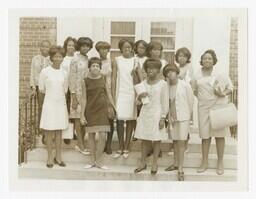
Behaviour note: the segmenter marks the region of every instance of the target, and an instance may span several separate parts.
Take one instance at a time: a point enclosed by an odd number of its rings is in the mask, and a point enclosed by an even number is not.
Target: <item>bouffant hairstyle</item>
[[[86,45],[91,49],[93,46],[93,41],[88,37],[80,37],[77,42],[77,50],[80,50],[81,46]]]
[[[205,54],[210,54],[212,56],[213,60],[213,64],[214,66],[217,62],[218,61],[217,58],[215,51],[211,49],[207,50],[201,55],[200,64],[202,67],[203,65],[202,61]]]
[[[178,64],[179,63],[178,60],[179,54],[182,53],[186,56],[184,57],[187,57],[187,63],[188,63],[192,62],[190,61],[191,55],[191,53],[188,48],[184,47],[183,47],[181,48],[180,48],[176,51],[175,56],[175,60]]]
[[[146,51],[148,47],[148,43],[146,41],[142,40],[139,40],[135,42],[134,46],[134,50],[135,54],[138,54],[138,51],[137,50],[139,45],[142,44],[145,48]]]
[[[122,48],[125,43],[129,43],[130,44],[132,49],[133,49],[134,43],[134,42],[128,39],[121,39],[118,44],[118,46],[122,54]]]
[[[147,56],[149,57],[152,55],[150,54],[153,49],[158,49],[162,52],[163,49],[163,46],[160,42],[156,41],[152,41],[148,44],[147,51]],[[161,52],[161,56],[162,54]]]
[[[144,70],[147,72],[148,67],[154,67],[158,69],[160,72],[160,70],[162,66],[162,64],[160,60],[158,59],[149,58],[147,59],[146,60],[143,65]]]
[[[93,57],[89,59],[88,68],[90,68],[92,64],[96,63],[99,64],[101,70],[102,63],[100,58],[96,57]]]
[[[51,46],[49,52],[50,60],[52,61],[53,56],[57,54],[58,53],[60,53],[64,58],[65,54],[65,51],[63,47],[59,46]]]
[[[170,63],[172,64],[167,64],[163,69],[163,77],[164,75],[165,79],[170,71],[175,72],[176,72],[177,76],[180,72],[180,70],[175,63]]]
[[[75,50],[77,50],[77,40],[76,39],[71,37],[67,37],[64,42],[63,47],[65,51],[66,54],[67,50],[67,46],[69,41],[73,41]]]
[[[111,46],[108,42],[102,41],[100,41],[96,43],[95,47],[98,52],[99,52],[100,49],[108,49],[108,51],[111,47]]]

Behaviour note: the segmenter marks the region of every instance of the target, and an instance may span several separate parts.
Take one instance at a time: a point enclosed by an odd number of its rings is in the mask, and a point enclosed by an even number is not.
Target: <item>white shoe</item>
[[[109,168],[108,167],[95,162],[95,166],[100,169],[105,170],[109,170]]]
[[[90,151],[86,150],[88,149],[82,150],[76,145],[75,146],[75,150],[83,154],[84,155],[90,155]]]
[[[126,150],[123,152],[123,156],[125,159],[128,158],[129,154],[129,152],[130,151]]]
[[[95,165],[90,164],[86,164],[83,168],[85,169],[89,169],[94,167]]]
[[[167,153],[170,157],[173,153],[173,151],[170,151]]]
[[[121,151],[117,151],[113,156],[113,158],[119,158],[122,154],[122,152]]]

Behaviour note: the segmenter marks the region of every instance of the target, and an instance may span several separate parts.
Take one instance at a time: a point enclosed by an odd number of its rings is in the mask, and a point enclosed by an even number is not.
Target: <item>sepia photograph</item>
[[[19,56],[9,57],[17,66],[16,84],[17,108],[17,131],[12,133],[11,149],[17,155],[11,163],[17,171],[17,180],[61,180],[68,182],[75,180],[84,181],[112,181],[131,182],[135,181],[150,182],[155,181],[164,183],[173,182],[226,183],[245,183],[240,187],[245,187],[247,160],[247,132],[240,132],[246,129],[244,121],[246,95],[247,59],[247,13],[247,9],[218,8],[160,9],[62,9],[35,9],[9,10],[9,37],[17,38],[10,42]],[[178,184],[180,189],[184,184]]]

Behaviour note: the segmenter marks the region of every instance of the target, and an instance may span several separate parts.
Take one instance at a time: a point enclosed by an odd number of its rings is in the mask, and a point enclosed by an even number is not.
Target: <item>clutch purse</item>
[[[224,104],[224,105],[217,108],[211,109],[209,114],[211,127],[216,130],[237,125],[237,110],[234,104],[232,103],[227,103],[229,104]]]

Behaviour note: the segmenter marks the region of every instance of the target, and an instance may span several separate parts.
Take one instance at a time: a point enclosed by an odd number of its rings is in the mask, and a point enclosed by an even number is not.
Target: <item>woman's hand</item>
[[[214,94],[219,97],[225,97],[226,96],[220,89],[219,87],[218,89],[214,89]]]
[[[138,100],[141,101],[141,99],[148,96],[148,93],[146,92],[144,92],[139,95],[138,96]]]
[[[87,123],[87,121],[84,115],[83,114],[80,118],[80,122],[82,125],[86,125]]]
[[[78,104],[79,104],[76,96],[72,96],[72,107],[73,109],[77,109]]]
[[[163,129],[165,125],[165,119],[163,118],[162,117],[159,123],[159,129]]]
[[[108,109],[108,118],[111,119],[115,119],[116,115],[116,111],[114,106],[109,106]]]

